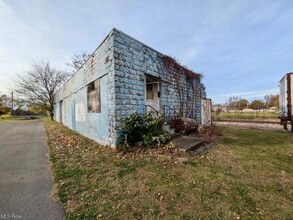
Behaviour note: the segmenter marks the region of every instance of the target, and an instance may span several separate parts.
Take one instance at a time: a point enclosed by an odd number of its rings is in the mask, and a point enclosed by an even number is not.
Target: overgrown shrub
[[[122,132],[118,140],[118,144],[117,149],[123,149],[131,147],[138,143],[142,143],[145,147],[158,145],[166,143],[170,139],[170,135],[162,130],[163,120],[161,117],[154,118],[151,113],[145,114],[132,113],[130,116],[122,119],[122,125],[118,129]]]
[[[4,115],[9,113],[11,109],[12,108],[1,106],[1,103],[0,105],[0,115]]]
[[[11,116],[8,114],[4,114],[3,116],[2,114],[0,118],[3,119],[9,119]]]
[[[205,141],[209,143],[215,142],[215,141],[218,136],[222,136],[222,132],[219,127],[214,126],[216,125],[213,125],[206,127],[201,130],[200,134]]]
[[[25,116],[32,115],[36,115],[36,113],[29,110],[24,110],[19,108],[13,111],[13,113],[14,116]]]

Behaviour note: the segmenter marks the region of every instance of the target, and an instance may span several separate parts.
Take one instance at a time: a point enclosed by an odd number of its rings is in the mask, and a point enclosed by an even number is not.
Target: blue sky
[[[203,74],[208,96],[213,99],[215,103],[224,102],[229,96],[240,96],[247,99],[260,98],[267,94],[278,94],[278,82],[285,73],[293,71],[293,0],[287,0],[256,0],[209,0],[177,1],[151,0],[147,1],[129,0],[117,1],[77,0],[73,1],[67,0],[0,0],[0,92],[8,92],[8,84],[15,75],[28,69],[33,60],[49,60],[53,66],[65,70],[67,69],[66,63],[70,62],[74,53],[79,53],[83,51],[93,52],[110,30],[114,27],[130,35],[163,53],[175,57],[183,64],[195,71]]]

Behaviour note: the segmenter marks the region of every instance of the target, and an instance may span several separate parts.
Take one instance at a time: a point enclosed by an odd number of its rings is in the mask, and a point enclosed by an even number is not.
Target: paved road
[[[0,125],[0,219],[20,219],[48,219],[52,220],[57,219],[63,219],[64,214],[62,206],[50,198],[50,194],[52,189],[52,176],[48,168],[47,151],[47,147],[45,143],[45,135],[43,123],[39,120],[32,120],[28,121],[10,121]]]

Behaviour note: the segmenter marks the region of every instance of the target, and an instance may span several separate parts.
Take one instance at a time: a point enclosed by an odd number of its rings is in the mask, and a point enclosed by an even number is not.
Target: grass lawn
[[[268,112],[269,111],[265,112],[227,112],[221,112],[218,114],[215,113],[217,112],[212,112],[212,117],[216,119],[216,118],[223,119],[278,119],[278,112]]]
[[[4,123],[5,121],[5,120],[0,118],[0,124]]]
[[[226,128],[222,130],[223,136],[219,137],[217,145],[202,155],[195,157],[189,157],[189,162],[176,162],[173,155],[158,155],[147,152],[143,153],[131,153],[123,155],[110,149],[101,147],[96,143],[73,132],[60,124],[46,120],[45,124],[48,136],[48,143],[50,147],[50,156],[54,177],[56,194],[64,205],[67,219],[219,219],[293,219],[293,136],[290,132],[253,130]]]

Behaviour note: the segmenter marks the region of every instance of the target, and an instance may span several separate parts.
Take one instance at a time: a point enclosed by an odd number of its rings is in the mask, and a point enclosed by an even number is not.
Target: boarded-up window
[[[146,85],[147,91],[147,95],[146,93],[147,97],[147,100],[153,100],[154,98],[153,84],[148,84]]]
[[[88,105],[88,112],[101,112],[100,94],[100,80],[98,79],[88,85],[87,93]]]

